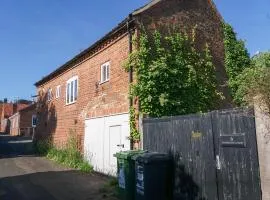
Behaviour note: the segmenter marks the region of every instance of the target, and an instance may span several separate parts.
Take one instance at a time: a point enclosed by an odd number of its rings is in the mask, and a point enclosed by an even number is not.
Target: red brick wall
[[[223,39],[222,20],[214,5],[211,0],[164,0],[142,13],[138,15],[138,21],[145,29],[153,31],[153,30],[160,29],[163,31],[168,31],[168,27],[178,29],[182,32],[191,33],[192,29],[196,27],[196,34],[197,44],[199,48],[205,47],[206,42],[210,47],[211,53],[213,57],[213,61],[216,68],[217,76],[218,81],[220,89],[224,94],[226,98],[224,101],[220,102],[219,108],[227,108],[232,107],[232,100],[229,94],[228,87],[226,86],[227,78],[224,65],[224,48]]]
[[[55,144],[60,145],[66,142],[70,131],[76,132],[79,137],[80,142],[83,142],[84,132],[84,122],[86,118],[95,117],[128,112],[128,87],[129,83],[128,78],[128,73],[123,68],[123,63],[128,55],[128,38],[126,34],[106,46],[98,53],[87,60],[84,61],[72,69],[67,71],[50,81],[39,87],[38,88],[38,93],[43,94],[50,88],[52,88],[53,94],[53,100],[48,103],[43,95],[41,95],[38,106],[38,116],[37,137],[45,137],[51,134]],[[70,105],[66,105],[66,82],[74,76],[78,76],[78,99],[76,103]],[[101,65],[109,61],[110,63],[110,80],[103,84],[97,84],[100,80],[100,69]],[[59,99],[55,99],[56,93],[56,87],[61,84],[61,95]]]
[[[29,106],[28,104],[29,107],[20,111],[9,118],[10,122],[10,135],[15,136],[19,135],[20,133],[26,135],[30,135],[28,134],[32,133],[32,116],[36,113],[35,106],[33,105]]]
[[[30,109],[26,109],[20,112],[20,122],[19,124],[20,128],[25,128],[32,127],[32,116],[36,113],[35,108],[33,105]]]
[[[13,136],[15,136],[19,135],[19,125],[20,115],[21,114],[17,113],[16,114],[12,116],[9,118],[10,124],[10,130],[9,134]]]
[[[123,70],[122,65],[128,54],[128,35],[125,36],[104,45],[101,51],[76,66],[72,69],[68,70],[57,77],[38,87],[38,91],[41,95],[40,102],[38,106],[38,118],[37,137],[43,137],[52,135],[54,142],[59,145],[66,142],[69,132],[76,132],[81,142],[83,141],[84,131],[84,122],[87,117],[95,117],[120,113],[128,112],[129,103],[128,96],[128,73]],[[228,94],[227,89],[224,85],[227,79],[224,67],[224,55],[223,36],[220,17],[208,0],[168,0],[159,2],[157,5],[137,17],[138,21],[152,30],[158,27],[170,24],[174,26],[181,27],[181,30],[189,32],[197,25],[198,46],[202,46],[207,42],[210,46],[216,68],[220,87],[227,97],[226,101],[222,102],[220,108],[230,107],[231,100]],[[78,76],[79,93],[77,103],[70,105],[66,105],[65,100],[66,81],[74,76]],[[97,84],[100,80],[100,66],[110,60],[110,81],[101,85]],[[52,88],[53,94],[53,100],[48,103],[44,95],[49,88]],[[55,99],[57,85],[61,85],[61,98]]]

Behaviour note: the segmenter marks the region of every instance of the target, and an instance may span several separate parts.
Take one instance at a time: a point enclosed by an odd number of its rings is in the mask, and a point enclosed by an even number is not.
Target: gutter
[[[127,23],[127,27],[129,42],[129,55],[131,54],[133,49],[132,42],[132,29],[130,25],[131,21],[132,23],[133,18],[132,14],[129,14],[128,20]],[[130,85],[133,81],[133,67],[131,66],[129,70],[129,83]],[[131,108],[133,104],[133,100],[131,97],[130,99],[129,105]]]

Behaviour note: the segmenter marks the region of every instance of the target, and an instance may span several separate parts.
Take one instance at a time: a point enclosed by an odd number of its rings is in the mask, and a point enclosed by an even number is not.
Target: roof
[[[18,112],[29,111],[27,110],[35,109],[36,108],[36,104],[34,103],[31,104],[19,110]]]
[[[36,106],[36,104],[34,103],[29,105],[25,105],[25,106],[20,108],[16,113],[12,113],[14,114],[8,117],[11,118],[12,118],[17,115],[21,113],[22,112],[30,110],[34,110]]]
[[[163,0],[154,0],[149,3],[139,8],[134,11],[120,23],[113,29],[103,37],[99,40],[83,51],[67,62],[48,75],[42,78],[42,79],[35,83],[36,88],[37,87],[45,83],[50,80],[56,76],[73,67],[75,66],[79,59],[80,60],[84,60],[85,56],[86,56],[95,50],[97,47],[110,38],[121,31],[125,32],[129,31],[127,29],[127,23],[130,19],[131,16],[134,16],[139,14],[148,9],[154,5]],[[130,22],[134,25],[133,21]]]
[[[45,83],[50,80],[54,77],[71,68],[74,66],[74,62],[76,65],[76,61],[77,61],[84,58],[85,56],[95,50],[97,47],[108,39],[122,30],[126,27],[126,24],[128,20],[128,18],[127,18],[118,24],[116,28],[113,29],[107,34],[102,38],[86,49],[64,64],[54,71],[48,75],[43,78],[39,81],[35,83],[35,86],[39,86]]]
[[[131,14],[136,15],[137,15],[145,11],[146,10],[150,9],[149,8],[162,1],[163,0],[153,0],[151,1],[147,4],[139,8],[132,12],[134,13]]]
[[[3,106],[4,118],[7,118],[11,116],[12,114],[13,116],[13,104],[11,103],[5,103]]]
[[[165,0],[153,0],[151,1],[145,5],[135,10],[127,17],[113,29],[103,37],[99,40],[83,51],[67,62],[48,75],[42,78],[42,79],[35,83],[35,86],[38,87],[52,79],[58,75],[66,71],[67,70],[72,68],[81,61],[85,60],[85,58],[89,56],[89,53],[91,56],[91,53],[95,53],[95,49],[96,49],[102,44],[113,36],[117,34],[122,31],[127,33],[128,29],[127,26],[128,28],[127,22],[133,23],[131,24],[134,25],[134,20],[130,21],[130,17],[135,16],[140,14],[162,1],[167,1]],[[216,12],[217,16],[221,18],[222,20],[221,16],[217,10],[213,0],[208,0],[208,1],[212,7]]]

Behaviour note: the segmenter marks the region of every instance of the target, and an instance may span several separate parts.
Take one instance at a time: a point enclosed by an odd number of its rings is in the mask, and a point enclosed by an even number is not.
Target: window
[[[61,95],[61,86],[59,84],[56,88],[56,98],[59,98]]]
[[[36,115],[32,115],[32,127],[36,127],[37,123],[37,116]]]
[[[49,89],[47,92],[47,100],[50,101],[52,100],[52,89]]]
[[[72,78],[67,81],[66,94],[66,104],[71,104],[76,102],[78,97],[78,78],[77,76]]]
[[[110,63],[108,62],[102,65],[101,66],[101,83],[103,83],[109,80],[110,76]]]

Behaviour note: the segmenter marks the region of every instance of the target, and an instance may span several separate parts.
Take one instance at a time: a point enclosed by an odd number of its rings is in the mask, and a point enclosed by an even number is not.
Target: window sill
[[[76,101],[75,101],[71,103],[66,103],[66,106],[72,105],[78,102]]]
[[[99,85],[105,84],[105,83],[109,82],[109,79],[105,81],[99,83]]]

